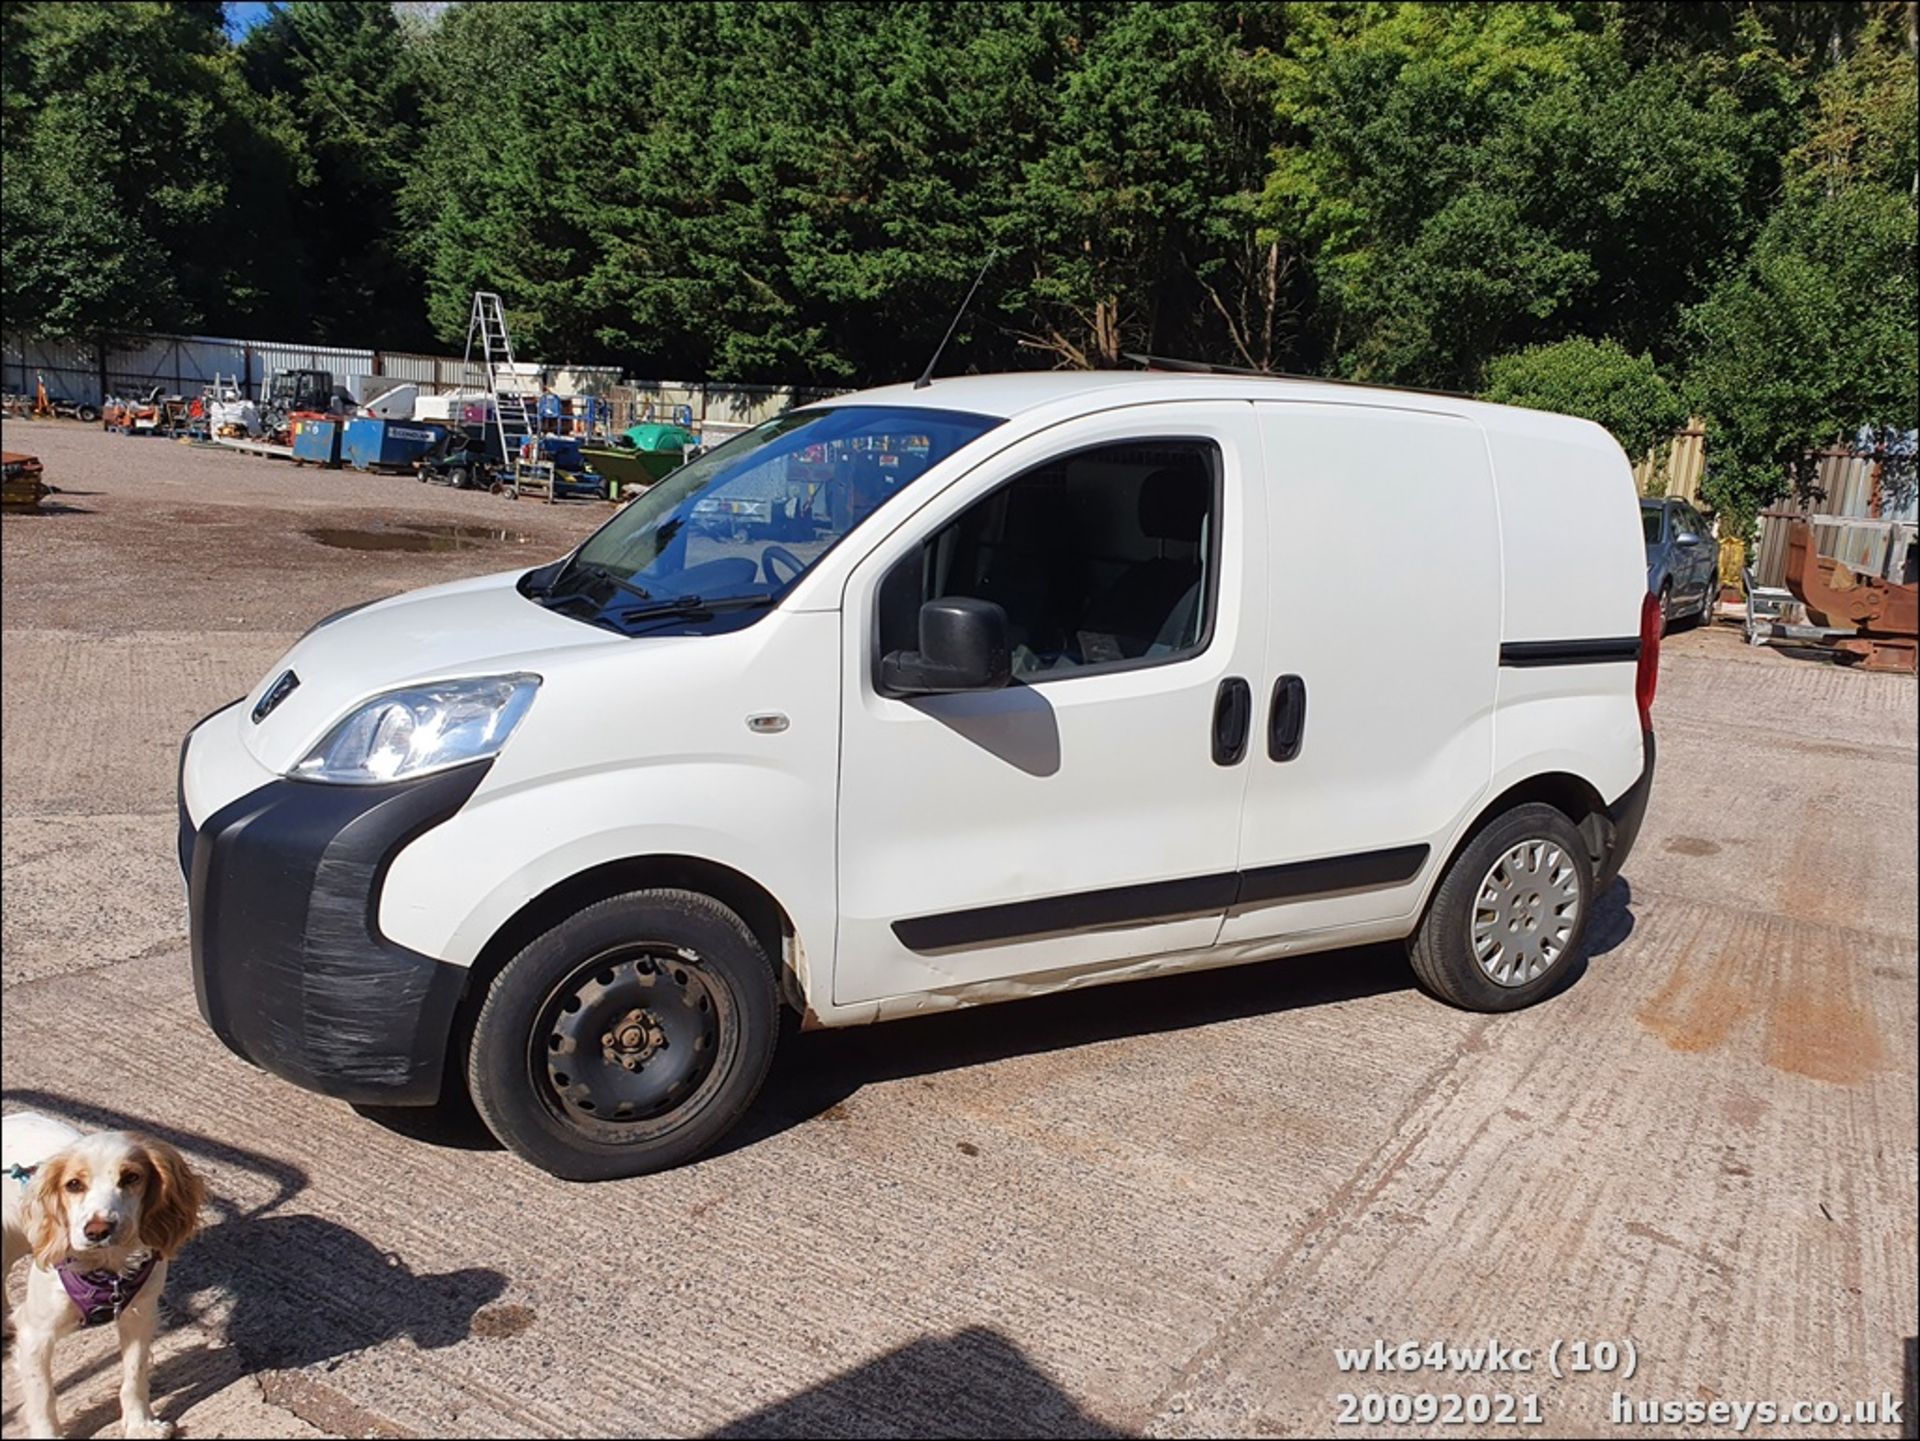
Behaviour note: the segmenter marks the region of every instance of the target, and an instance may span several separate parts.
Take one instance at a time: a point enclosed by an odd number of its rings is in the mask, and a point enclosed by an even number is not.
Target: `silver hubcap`
[[[1491,866],[1477,891],[1472,924],[1472,942],[1476,961],[1495,983],[1508,988],[1523,985],[1546,973],[1560,960],[1579,918],[1580,895],[1574,859],[1558,845],[1544,840],[1527,840],[1515,846]]]

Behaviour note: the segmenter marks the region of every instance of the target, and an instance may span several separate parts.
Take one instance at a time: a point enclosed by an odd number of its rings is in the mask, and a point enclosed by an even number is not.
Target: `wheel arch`
[[[1514,782],[1485,802],[1456,836],[1441,865],[1435,869],[1418,915],[1425,916],[1442,881],[1460,854],[1485,827],[1501,814],[1527,803],[1547,804],[1565,814],[1585,841],[1595,877],[1601,876],[1612,847],[1612,823],[1605,800],[1591,782],[1573,772],[1554,770],[1537,773]]]
[[[638,890],[669,888],[693,891],[710,897],[739,915],[774,965],[781,1001],[798,1011],[806,1010],[805,956],[791,915],[773,894],[752,877],[728,865],[691,855],[662,854],[619,858],[601,862],[556,883],[529,899],[492,933],[468,969],[464,992],[449,1033],[445,1088],[465,1084],[466,1050],[478,1013],[492,982],[520,950],[565,918],[600,901]]]

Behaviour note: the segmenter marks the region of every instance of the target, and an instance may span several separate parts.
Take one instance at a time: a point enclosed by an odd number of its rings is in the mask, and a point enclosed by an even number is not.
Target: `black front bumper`
[[[447,1042],[468,971],[389,942],[378,929],[380,894],[388,866],[406,844],[460,810],[492,764],[484,760],[417,780],[367,787],[276,779],[192,825],[181,802],[180,858],[188,881],[192,964],[201,1014],[227,1047],[250,1062],[305,1088],[352,1102],[429,1105],[439,1096]]]

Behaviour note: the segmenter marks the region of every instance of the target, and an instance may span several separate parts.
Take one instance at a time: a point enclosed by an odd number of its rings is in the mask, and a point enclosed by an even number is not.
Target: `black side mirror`
[[[956,596],[927,601],[919,610],[919,650],[889,652],[880,661],[879,684],[883,692],[894,695],[938,694],[1001,689],[1011,677],[1006,613],[998,604],[974,598]]]

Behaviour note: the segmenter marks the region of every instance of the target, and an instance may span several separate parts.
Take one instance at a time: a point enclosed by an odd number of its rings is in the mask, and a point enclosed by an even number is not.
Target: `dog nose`
[[[96,1243],[109,1239],[115,1228],[115,1222],[109,1218],[96,1217],[87,1221],[82,1229],[88,1240]]]

